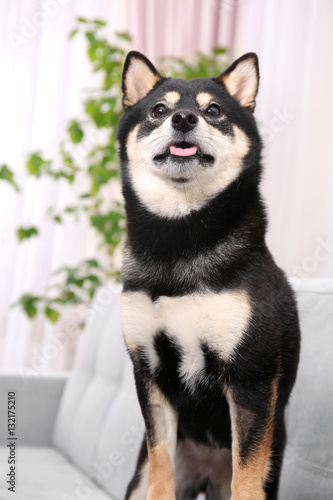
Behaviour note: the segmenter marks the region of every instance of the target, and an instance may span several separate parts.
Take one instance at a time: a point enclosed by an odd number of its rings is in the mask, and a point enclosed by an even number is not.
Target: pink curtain
[[[133,35],[135,48],[154,60],[158,57],[168,55],[186,57],[191,57],[198,51],[207,53],[216,46],[228,46],[232,45],[235,32],[237,14],[238,0],[127,0],[129,32]]]
[[[10,186],[0,182],[0,329],[0,369],[39,373],[50,370],[70,370],[78,336],[71,333],[74,313],[70,311],[60,324],[53,326],[41,319],[29,321],[19,309],[9,311],[9,305],[25,292],[42,293],[45,282],[50,273],[62,265],[74,265],[82,259],[94,257],[96,250],[96,240],[86,223],[78,225],[71,221],[64,226],[56,226],[48,222],[45,213],[49,205],[54,204],[58,210],[72,202],[74,190],[63,182],[54,183],[47,179],[38,180],[25,177],[24,159],[29,151],[43,150],[47,156],[53,157],[56,144],[63,138],[63,131],[68,119],[79,114],[85,88],[94,85],[95,80],[85,54],[85,40],[79,37],[69,42],[68,35],[75,25],[75,17],[82,16],[91,19],[99,18],[108,20],[107,36],[111,39],[116,31],[128,31],[135,36],[134,48],[142,51],[153,59],[161,55],[191,56],[197,50],[208,52],[213,46],[230,44],[233,37],[236,15],[235,0],[115,0],[56,0],[49,2],[38,0],[2,0],[0,4],[0,99],[3,120],[0,120],[0,130],[2,139],[0,163],[6,162],[15,170],[19,183],[25,189],[17,196]],[[14,232],[16,227],[24,224],[41,226],[41,237],[18,245]],[[55,338],[65,338],[63,347],[53,347]]]
[[[262,191],[268,202],[270,217],[269,244],[280,265],[290,275],[313,278],[333,275],[333,124],[332,63],[333,29],[333,4],[331,0],[286,0],[266,2],[262,0],[93,0],[55,0],[49,3],[38,0],[1,0],[0,5],[0,107],[2,111],[0,123],[1,151],[0,163],[7,162],[15,171],[24,192],[16,196],[11,187],[0,184],[0,368],[36,372],[70,369],[76,341],[76,336],[67,335],[68,343],[52,356],[50,346],[56,335],[63,335],[70,330],[66,322],[53,328],[42,320],[28,321],[20,311],[9,311],[9,305],[23,293],[29,291],[41,292],[47,276],[62,264],[73,264],[94,255],[96,243],[87,224],[55,226],[48,222],[44,215],[49,205],[54,204],[58,209],[72,202],[73,192],[66,184],[26,178],[23,161],[29,151],[41,149],[52,158],[55,145],[62,139],[65,122],[80,112],[84,89],[94,84],[85,55],[84,39],[78,39],[69,43],[67,37],[78,16],[108,19],[108,34],[111,39],[115,31],[129,31],[134,37],[133,48],[143,52],[154,61],[161,55],[170,55],[191,58],[196,51],[207,53],[215,46],[228,46],[232,60],[248,51],[255,51],[259,54],[261,69],[261,84],[256,114],[265,142],[265,174]],[[14,232],[16,226],[25,224],[42,226],[42,237],[18,246]],[[12,36],[26,34],[21,45],[15,46]],[[46,14],[45,5],[57,6]]]
[[[261,80],[256,109],[256,117],[259,124],[264,142],[265,173],[262,190],[267,201],[270,219],[268,241],[271,249],[280,266],[291,276],[309,278],[333,277],[333,97],[332,89],[333,75],[333,2],[329,0],[284,0],[266,2],[262,0],[243,0],[239,3],[237,25],[232,54],[234,59],[249,51],[256,51],[259,57]]]

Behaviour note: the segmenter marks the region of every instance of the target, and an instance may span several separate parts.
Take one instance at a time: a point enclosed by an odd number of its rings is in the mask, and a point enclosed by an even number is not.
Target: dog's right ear
[[[251,109],[253,113],[255,106],[255,99],[257,94],[259,82],[259,73],[258,58],[255,53],[247,53],[238,59],[224,72],[218,78],[225,86],[230,95],[241,104],[241,106]]]
[[[132,50],[127,56],[124,65],[122,80],[123,102],[124,108],[127,108],[135,104],[148,94],[158,82],[162,80],[163,78],[158,72],[151,62],[142,54]]]

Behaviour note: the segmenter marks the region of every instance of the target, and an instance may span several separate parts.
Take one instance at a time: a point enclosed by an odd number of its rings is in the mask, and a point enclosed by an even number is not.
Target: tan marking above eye
[[[173,107],[174,106],[175,106],[180,99],[181,97],[180,93],[176,91],[169,91],[171,92],[167,92],[162,98],[167,104]]]
[[[202,92],[197,94],[196,99],[198,103],[201,108],[207,108],[212,101],[213,100],[213,96],[210,94],[206,92]]]

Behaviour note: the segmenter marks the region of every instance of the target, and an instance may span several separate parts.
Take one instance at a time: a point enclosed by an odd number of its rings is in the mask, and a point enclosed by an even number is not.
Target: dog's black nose
[[[191,130],[196,126],[198,122],[198,118],[195,114],[190,111],[184,110],[180,111],[177,111],[172,117],[172,122],[173,126],[176,130],[184,132],[184,133]]]

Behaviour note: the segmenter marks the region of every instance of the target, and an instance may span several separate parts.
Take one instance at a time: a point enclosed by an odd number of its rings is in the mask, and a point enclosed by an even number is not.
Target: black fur
[[[265,486],[266,498],[272,500],[277,498],[278,478],[286,439],[283,414],[296,376],[299,352],[299,326],[294,296],[284,274],[276,265],[265,243],[266,223],[265,209],[259,191],[261,172],[261,142],[252,110],[242,107],[228,92],[220,78],[186,81],[160,78],[152,90],[134,106],[128,108],[120,122],[118,134],[122,167],[123,192],[125,199],[128,225],[127,250],[131,257],[125,264],[123,275],[124,291],[144,291],[155,301],[161,296],[175,297],[208,290],[213,293],[225,290],[245,290],[250,297],[252,309],[250,326],[231,360],[224,361],[204,342],[201,346],[206,366],[193,389],[189,389],[180,378],[178,369],[183,355],[183,347],[164,331],[155,332],[154,347],[160,363],[152,377],[147,362],[147,354],[143,348],[130,353],[133,361],[139,398],[147,426],[148,437],[154,444],[154,431],[149,426],[149,408],[145,386],[153,379],[179,415],[178,440],[189,438],[212,447],[231,447],[231,429],[229,409],[224,390],[226,386],[231,388],[237,405],[250,410],[256,416],[250,423],[244,418],[242,425],[240,455],[245,464],[258,444],[269,413],[273,382],[278,375],[278,392],[274,423],[271,475]],[[128,166],[127,139],[132,128],[139,124],[139,137],[146,137],[160,125],[161,121],[154,123],[145,119],[162,94],[173,91],[180,92],[182,97],[177,107],[198,111],[192,97],[199,92],[208,92],[214,95],[227,119],[215,125],[222,134],[233,136],[233,124],[244,131],[250,142],[250,148],[243,160],[242,171],[233,182],[201,208],[183,217],[171,219],[153,213],[139,199],[133,187]],[[214,486],[204,482],[183,497],[189,498],[201,489],[206,490],[209,498],[220,498],[213,493],[209,496],[209,487],[213,492]],[[224,74],[230,74],[235,67],[235,63]],[[128,491],[133,491],[134,478]],[[128,69],[127,61],[124,72]]]
[[[140,449],[140,450],[137,462],[136,470],[134,475],[131,481],[128,486],[125,498],[125,500],[127,500],[135,489],[137,488],[140,482],[141,478],[141,469],[147,458],[148,457],[147,450],[146,436],[145,435]]]

